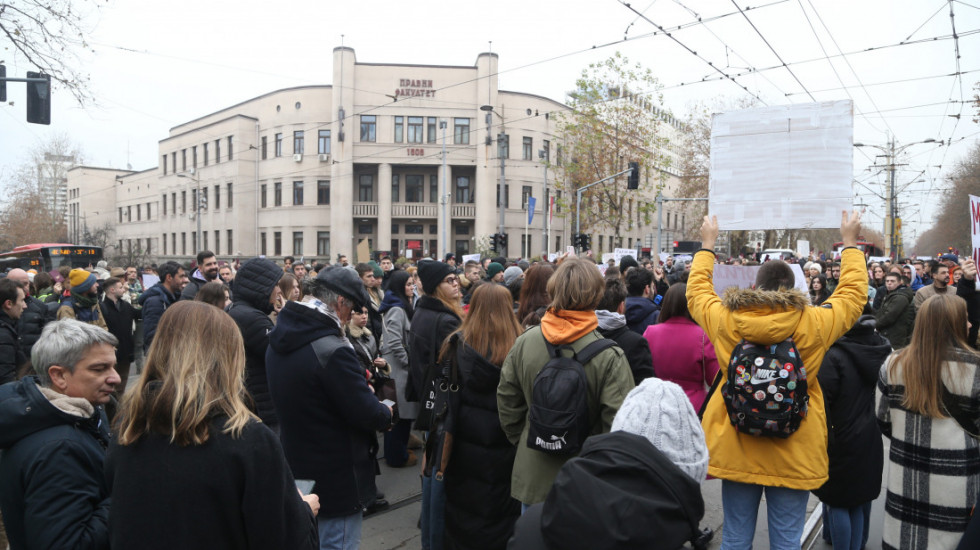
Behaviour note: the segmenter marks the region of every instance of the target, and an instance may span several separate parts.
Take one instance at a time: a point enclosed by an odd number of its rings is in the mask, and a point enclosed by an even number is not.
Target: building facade
[[[365,241],[371,251],[413,257],[487,252],[489,236],[503,230],[508,235],[507,256],[528,258],[562,250],[570,244],[574,221],[567,209],[554,209],[547,230],[544,225],[549,195],[555,195],[555,172],[548,167],[558,153],[555,113],[568,109],[561,103],[531,94],[497,90],[497,54],[478,54],[475,66],[451,66],[357,63],[353,48],[339,47],[333,51],[333,85],[296,87],[272,92],[174,127],[159,143],[159,166],[139,172],[79,166],[68,173],[69,208],[88,227],[114,225],[115,235],[108,257],[137,249],[155,260],[186,259],[206,248],[223,257],[290,256],[333,260],[341,253],[352,257]],[[633,248],[656,233],[656,223],[636,228],[618,244]],[[528,223],[530,202],[535,202],[533,219]]]

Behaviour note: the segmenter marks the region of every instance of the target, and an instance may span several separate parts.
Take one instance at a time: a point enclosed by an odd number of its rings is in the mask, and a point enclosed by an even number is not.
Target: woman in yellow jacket
[[[727,288],[722,299],[716,293],[712,278],[714,262],[713,246],[718,234],[717,219],[706,217],[701,229],[704,249],[695,255],[688,280],[687,299],[692,318],[704,329],[715,348],[720,361],[728,361],[736,345],[743,339],[756,344],[775,344],[792,337],[805,367],[808,386],[809,412],[797,431],[785,439],[740,433],[732,426],[721,391],[716,391],[709,400],[702,422],[710,455],[709,474],[723,480],[722,496],[724,516],[722,550],[750,549],[753,541],[759,502],[765,491],[768,510],[770,548],[799,548],[809,491],[819,488],[828,479],[827,429],[823,398],[816,376],[826,352],[857,320],[867,299],[867,278],[863,253],[855,247],[860,226],[860,214],[843,215],[841,232],[845,248],[842,252],[840,282],[833,295],[820,307],[810,307],[808,297],[795,286],[795,275],[783,261],[769,261],[760,268],[754,289]],[[726,383],[727,369],[723,366],[720,387]]]

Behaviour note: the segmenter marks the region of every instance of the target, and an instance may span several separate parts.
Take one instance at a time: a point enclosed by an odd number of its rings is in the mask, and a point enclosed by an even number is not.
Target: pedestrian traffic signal
[[[490,237],[490,250],[495,253],[498,252],[498,234],[492,234]]]
[[[45,79],[45,82],[27,82],[27,122],[31,123],[49,125],[51,117],[51,93],[50,76],[42,73],[31,72],[27,72],[27,79]]]
[[[498,234],[498,247],[502,253],[507,247],[508,245],[508,236],[506,233]]]
[[[633,190],[638,189],[639,183],[639,162],[630,162],[629,165],[630,171],[628,177],[628,189]]]

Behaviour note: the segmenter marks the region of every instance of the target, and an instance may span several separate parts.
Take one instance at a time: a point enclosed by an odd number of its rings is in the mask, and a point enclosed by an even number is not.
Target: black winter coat
[[[628,328],[641,336],[647,327],[656,323],[661,309],[651,300],[645,297],[627,297],[625,301],[625,315]]]
[[[882,306],[876,314],[877,328],[880,333],[889,340],[893,348],[899,348],[907,346],[910,340],[915,318],[915,309],[913,305],[914,295],[913,291],[906,286],[902,286],[887,294],[883,301]]]
[[[829,481],[813,493],[829,506],[850,508],[874,500],[880,493],[883,464],[883,450],[881,434],[875,416],[875,390],[880,369],[892,349],[887,341],[874,331],[874,317],[867,315],[860,318],[857,324],[831,347],[825,356],[817,377],[824,395],[828,427]]]
[[[109,548],[108,525],[110,498],[103,471],[106,448],[109,442],[108,422],[101,407],[96,408],[91,417],[76,416],[58,409],[41,393],[35,377],[26,377],[14,383],[0,386],[0,507],[11,547],[17,549],[60,549],[89,550]]]
[[[276,264],[269,260],[258,258],[245,262],[234,280],[234,289],[233,302],[227,312],[237,324],[244,340],[246,356],[246,387],[254,402],[255,412],[263,422],[272,427],[279,425],[276,411],[269,393],[269,388],[266,372],[266,354],[269,344],[269,334],[275,326],[269,316],[273,309],[269,299],[275,286],[284,273]]]
[[[280,437],[286,457],[295,478],[315,480],[314,492],[320,497],[319,517],[341,517],[358,513],[377,498],[375,480],[377,431],[387,429],[391,420],[389,409],[380,403],[367,383],[365,371],[356,357],[354,349],[341,339],[342,333],[334,320],[321,312],[296,302],[288,302],[279,314],[276,327],[268,337],[269,345],[266,357],[269,390],[280,420]]]
[[[144,353],[147,352],[152,342],[159,321],[167,307],[176,301],[175,296],[164,286],[161,281],[142,293],[138,301],[140,305],[143,319],[143,328],[144,334],[143,343]]]
[[[430,370],[436,368],[436,357],[446,338],[460,326],[462,320],[438,299],[430,296],[421,296],[416,304],[409,333],[409,390],[408,401],[419,401],[423,381],[429,378],[432,374]]]
[[[45,304],[36,298],[29,296],[25,298],[27,306],[17,323],[17,329],[21,339],[22,350],[27,359],[30,359],[33,346],[38,340],[45,325],[49,322],[55,319],[55,313],[49,310]]]
[[[118,338],[119,343],[116,347],[116,360],[120,365],[134,362],[134,345],[133,322],[139,318],[141,310],[137,310],[128,303],[120,299],[113,302],[104,298],[100,302],[100,307],[109,332]]]
[[[23,350],[22,340],[16,327],[16,322],[5,313],[0,310],[0,385],[16,380],[18,370],[27,360]]]
[[[631,330],[626,325],[615,329],[605,330],[600,328],[600,333],[606,338],[614,340],[625,353],[631,369],[635,385],[639,385],[642,380],[655,376],[649,344],[645,338]]]
[[[976,292],[975,281],[962,278],[960,282],[956,287],[956,295],[962,298],[966,301],[967,307],[968,319],[971,324],[968,336],[968,342],[974,349],[978,349],[978,330],[980,330],[980,293]]]
[[[110,535],[112,550],[141,549],[233,550],[249,548],[313,550],[319,548],[316,521],[308,505],[302,501],[276,435],[258,421],[251,421],[237,438],[222,432],[227,416],[216,416],[211,420],[209,440],[202,445],[180,446],[170,443],[168,436],[156,433],[145,434],[136,444],[126,446],[111,445],[106,459],[105,476],[113,497]]]
[[[445,542],[448,549],[504,549],[513,531],[513,526],[520,514],[520,503],[510,496],[512,470],[516,452],[501,429],[497,411],[496,392],[500,377],[500,366],[494,364],[460,340],[456,356],[461,384],[459,411],[456,422],[452,454],[445,478],[446,504],[445,508],[446,530]]]

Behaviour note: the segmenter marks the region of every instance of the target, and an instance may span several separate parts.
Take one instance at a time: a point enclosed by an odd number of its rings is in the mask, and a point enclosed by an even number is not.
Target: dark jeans
[[[421,520],[422,550],[443,550],[443,540],[445,528],[445,505],[446,499],[445,494],[444,481],[433,476],[422,475],[422,507]]]
[[[829,530],[830,538],[835,550],[859,550],[865,547],[868,538],[872,503],[868,502],[852,508],[838,508],[824,505],[824,521]]]
[[[384,433],[384,458],[389,467],[403,467],[409,458],[407,446],[411,431],[412,419],[400,419],[390,431]]]

